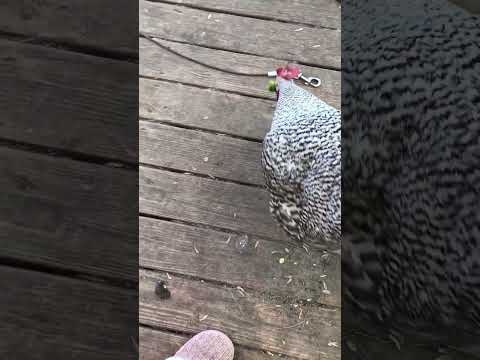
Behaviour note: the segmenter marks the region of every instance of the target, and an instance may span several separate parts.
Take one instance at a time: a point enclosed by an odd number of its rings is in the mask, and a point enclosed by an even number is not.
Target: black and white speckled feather
[[[341,119],[340,112],[322,101],[312,94],[296,85],[292,81],[279,78],[278,83],[279,96],[271,128],[264,140],[263,155],[263,164],[267,187],[271,195],[270,206],[271,212],[288,234],[299,241],[316,244],[332,251],[338,251],[340,247],[341,219],[341,159],[340,155]]]
[[[344,294],[366,310],[376,311],[380,319],[407,318],[413,324],[480,324],[480,183],[480,19],[448,5],[443,1],[413,1],[406,7],[404,1],[344,0],[345,8],[354,9],[351,19],[346,13],[342,54],[342,89],[345,95],[342,99],[342,142],[343,172],[342,277]]]

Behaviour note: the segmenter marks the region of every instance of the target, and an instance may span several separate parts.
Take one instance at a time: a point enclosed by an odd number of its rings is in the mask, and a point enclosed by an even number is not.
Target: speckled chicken
[[[448,4],[444,1],[417,1],[343,0],[344,20],[342,50],[342,160],[343,164],[342,183],[342,278],[343,294],[362,309],[385,322],[419,327],[446,328],[452,335],[460,328],[478,329],[480,322],[480,199],[480,19]]]
[[[292,238],[305,243],[311,243],[332,251],[340,251],[341,217],[341,158],[340,153],[341,121],[340,112],[297,85],[292,81],[300,74],[299,68],[291,64],[277,70],[277,92],[278,100],[271,127],[264,140],[263,147],[263,165],[267,187],[270,193],[270,210],[283,228]]]

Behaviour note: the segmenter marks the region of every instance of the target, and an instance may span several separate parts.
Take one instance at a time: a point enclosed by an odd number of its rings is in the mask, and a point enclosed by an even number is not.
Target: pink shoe
[[[196,335],[180,348],[174,356],[165,360],[233,360],[234,356],[234,348],[230,339],[224,334],[218,331],[212,330],[207,330]]]

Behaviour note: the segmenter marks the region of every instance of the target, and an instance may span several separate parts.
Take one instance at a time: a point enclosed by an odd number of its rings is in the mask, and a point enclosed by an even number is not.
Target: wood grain
[[[177,82],[236,93],[243,95],[252,96],[275,100],[275,95],[267,90],[268,77],[260,77],[240,76],[209,69],[182,58],[160,48],[143,37],[140,41],[140,75],[146,77],[152,77],[157,79]],[[268,72],[286,64],[284,60],[275,59],[211,49],[198,46],[159,40],[158,41],[183,54],[204,62],[228,69],[251,73]],[[341,101],[341,73],[338,71],[302,66],[302,70],[305,75],[319,77],[322,81],[322,85],[317,88],[307,88],[313,93],[332,106],[339,108]]]
[[[3,0],[0,4],[0,31],[19,34],[35,38],[39,37],[55,41],[64,42],[74,45],[125,53],[134,56],[138,53],[137,23],[125,20],[131,18],[133,13],[138,13],[138,2],[128,0],[105,0],[101,2],[94,0],[77,0],[63,1],[59,0],[37,1],[27,1]]]
[[[321,27],[340,28],[341,16],[341,11],[339,2],[335,0],[298,0],[294,1],[288,0],[276,0],[272,1],[258,0],[225,0],[221,1],[213,0],[166,0],[161,2],[190,6],[206,10],[210,10],[229,13],[249,17],[257,17],[304,24]]]
[[[164,359],[175,354],[181,346],[187,342],[191,336],[181,335],[159,330],[155,330],[141,326],[139,330],[140,338],[140,360],[157,360]],[[245,348],[235,344],[235,360],[272,360],[272,355],[260,350],[254,350]],[[282,356],[282,359],[289,360],[293,360],[293,358]]]
[[[162,3],[140,0],[140,30],[164,39],[209,47],[213,49],[218,49],[276,58],[288,61],[292,60],[312,66],[340,69],[340,42],[341,38],[339,29],[333,29],[302,27],[297,24],[290,24],[219,13],[210,14],[206,11]]]
[[[2,285],[2,295],[0,299],[0,331],[3,359],[84,359],[101,360],[136,359],[137,355],[133,342],[137,336],[136,324],[138,320],[138,297],[136,289],[131,291],[48,274],[0,266],[0,281]]]
[[[261,167],[261,160],[262,144],[260,143],[192,130],[174,127],[167,125],[153,123],[145,121],[140,121],[140,162],[173,169],[192,172],[235,181],[263,186],[265,181]]]
[[[250,236],[246,237],[232,233],[212,230],[173,222],[140,217],[140,265],[147,268],[193,276],[198,278],[216,281],[253,290],[273,296],[289,298],[294,300],[310,298],[316,302],[333,306],[341,306],[340,284],[340,259],[335,256],[326,256],[321,252],[311,249],[308,254],[301,246],[283,241],[269,241]],[[284,262],[280,263],[282,257]]]
[[[189,337],[184,335],[179,335],[164,331],[151,329],[146,327],[140,326],[139,329],[139,360],[155,360],[166,359],[174,355],[185,342],[188,341]]]
[[[137,172],[118,169],[2,147],[0,154],[0,186],[2,190],[0,197],[0,239],[2,246],[2,257],[29,262],[37,264],[112,278],[137,280],[136,271],[138,265],[138,252],[138,222],[131,218],[131,213],[123,208],[123,204],[130,203],[132,207],[137,207]]]
[[[138,158],[138,123],[138,88],[136,80],[138,76],[138,65],[60,50],[8,41],[0,40],[0,79],[2,86],[0,91],[1,137],[5,139],[34,144],[112,159],[136,162]]]
[[[281,303],[261,297],[254,293],[244,293],[240,290],[212,284],[199,282],[173,276],[169,279],[166,275],[144,270],[140,270],[140,322],[143,324],[182,332],[193,333],[208,329],[216,329],[224,332],[237,344],[280,353],[304,359],[340,359],[340,348],[331,345],[333,341],[340,346],[340,309],[327,309],[312,305],[294,307],[291,303]],[[171,297],[166,300],[159,299],[155,294],[155,286],[159,280],[166,281]],[[300,316],[300,307],[303,312]]]
[[[274,221],[269,212],[268,205],[269,196],[265,190],[258,188],[219,181],[144,167],[140,167],[140,189],[139,193],[140,211],[143,213],[213,226],[244,233],[274,239],[288,239],[283,231]]]
[[[229,93],[179,84],[140,78],[139,111],[141,117],[168,123],[233,135],[255,140],[262,140],[270,127],[276,102]]]

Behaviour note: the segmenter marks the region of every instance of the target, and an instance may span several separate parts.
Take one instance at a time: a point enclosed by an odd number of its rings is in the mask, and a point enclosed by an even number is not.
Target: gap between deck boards
[[[277,1],[276,6],[262,0],[250,0],[239,2],[222,3],[215,0],[145,0],[152,2],[158,2],[187,7],[214,13],[221,13],[245,17],[249,17],[255,19],[265,20],[330,29],[338,29],[340,26],[341,14],[339,1],[333,0],[287,1]]]
[[[329,69],[339,70],[341,65],[340,60],[340,31],[319,28],[301,27],[297,25],[270,21],[249,19],[240,16],[216,13],[212,15],[205,11],[163,3],[140,1],[140,30],[163,39],[202,46],[217,50],[224,50],[244,54],[273,57],[287,61],[294,59],[302,64]]]
[[[154,81],[162,83],[169,83],[179,85],[183,85],[204,90],[213,90],[222,93],[228,94],[239,95],[248,98],[268,100],[273,101],[274,99],[269,95],[265,95],[257,94],[259,95],[249,94],[241,91],[231,90],[226,90],[219,87],[212,86],[208,86],[200,84],[192,83],[185,80],[175,80],[162,77],[158,76],[144,75],[140,74],[139,79],[144,80]]]
[[[162,219],[140,216],[140,266],[169,273],[175,273],[233,286],[239,286],[259,292],[297,301],[307,301],[321,305],[340,307],[341,300],[340,291],[340,263],[339,258],[312,249],[308,252],[298,244],[281,241],[274,241],[241,233],[167,219]]]
[[[214,179],[218,178],[237,183],[260,187],[264,187],[264,177],[261,165],[262,147],[261,143],[214,134],[156,123],[140,121],[140,163],[162,168],[170,169],[179,172],[199,174]]]
[[[54,37],[52,38],[39,35],[25,35],[21,33],[4,31],[0,31],[0,40],[6,40],[19,43],[40,46],[47,48],[67,51],[80,54],[101,58],[138,64],[139,58],[138,53],[119,51],[110,51],[107,49],[100,47],[79,44]]]
[[[140,77],[145,77],[155,80],[167,80],[209,88],[229,91],[237,94],[275,100],[275,95],[267,90],[268,77],[258,77],[240,76],[213,70],[179,57],[159,47],[145,39],[140,38]],[[284,60],[268,57],[241,54],[224,50],[212,50],[199,45],[193,45],[159,39],[158,41],[185,55],[207,63],[213,63],[217,66],[227,69],[231,68],[243,72],[267,72],[285,64]],[[326,102],[338,108],[340,104],[341,90],[341,72],[308,66],[301,66],[304,74],[321,78],[323,84],[317,88],[308,87],[308,90]]]
[[[341,349],[328,345],[333,342],[340,344],[340,309],[327,309],[305,306],[302,315],[299,315],[301,308],[292,304],[283,304],[260,297],[254,293],[246,293],[210,284],[166,275],[151,271],[141,270],[140,275],[140,323],[153,327],[189,333],[194,333],[207,329],[217,329],[223,331],[239,344],[309,360],[321,356],[325,359],[339,359]],[[165,300],[159,299],[155,294],[155,284],[160,280],[166,281],[171,297]]]
[[[192,171],[188,171],[157,165],[146,163],[139,163],[141,167],[154,169],[164,171],[181,174],[207,179],[228,183],[251,187],[256,188],[264,189],[264,186],[251,183],[234,180],[206,174],[199,172]]]
[[[184,333],[177,331],[172,331],[143,325],[139,327],[140,343],[140,360],[157,360],[164,359],[174,355],[177,350],[191,338],[195,334]],[[299,359],[278,353],[274,353],[235,344],[235,360],[271,360],[277,358],[288,360],[297,360]]]
[[[164,119],[148,118],[144,117],[140,117],[139,120],[141,122],[147,122],[157,124],[170,126],[176,128],[196,131],[200,133],[223,136],[239,140],[249,141],[262,144],[263,140],[252,137],[239,135],[227,131],[223,132],[219,130],[210,129],[202,126],[203,125],[193,126],[179,122],[172,122],[168,120]]]
[[[28,151],[37,154],[41,154],[55,158],[75,161],[113,168],[121,168],[125,170],[138,172],[138,165],[128,161],[123,161],[102,156],[97,156],[87,153],[72,151],[66,149],[36,144],[28,142],[24,142],[8,138],[0,138],[0,147],[22,151]]]
[[[37,272],[65,278],[74,279],[74,280],[91,282],[108,286],[121,288],[129,290],[138,289],[138,281],[134,280],[116,278],[99,274],[91,274],[66,268],[60,268],[52,265],[39,263],[34,261],[30,261],[27,259],[20,259],[16,257],[0,256],[0,266],[9,267],[13,269],[20,269],[28,271]]]

